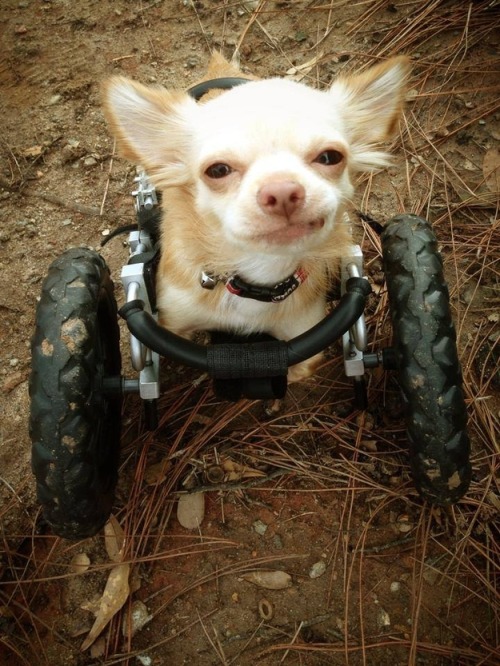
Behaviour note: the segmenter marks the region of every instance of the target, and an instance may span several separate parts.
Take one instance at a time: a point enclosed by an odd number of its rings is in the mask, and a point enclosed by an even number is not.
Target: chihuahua
[[[210,92],[197,103],[188,93],[156,86],[150,88],[123,77],[112,77],[104,86],[105,114],[123,156],[142,166],[162,195],[161,255],[157,279],[159,322],[173,332],[189,338],[196,331],[220,330],[239,334],[266,333],[286,341],[313,327],[324,317],[329,286],[352,242],[345,209],[353,196],[355,175],[388,165],[388,155],[379,146],[394,134],[402,111],[409,66],[407,57],[394,57],[359,74],[339,78],[324,92],[288,79],[274,78],[260,80],[247,76],[217,53],[213,55],[205,78],[244,77],[249,81],[225,91]],[[312,375],[321,359],[321,354],[290,368],[288,381],[296,381]]]

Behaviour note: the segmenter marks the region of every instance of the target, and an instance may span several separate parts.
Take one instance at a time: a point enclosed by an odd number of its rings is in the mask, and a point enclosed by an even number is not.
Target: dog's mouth
[[[291,224],[261,233],[255,235],[258,240],[263,240],[269,243],[278,244],[284,244],[299,240],[308,236],[323,228],[326,221],[322,218],[302,223]]]

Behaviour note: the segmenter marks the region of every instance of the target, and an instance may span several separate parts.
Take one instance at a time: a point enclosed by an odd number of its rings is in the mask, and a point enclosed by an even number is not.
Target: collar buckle
[[[200,284],[203,289],[213,290],[220,281],[219,277],[205,271],[202,271],[200,278]]]

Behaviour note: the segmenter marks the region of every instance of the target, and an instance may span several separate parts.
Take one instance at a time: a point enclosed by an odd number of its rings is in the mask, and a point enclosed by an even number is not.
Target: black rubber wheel
[[[30,434],[32,442],[32,466],[36,478],[38,499],[43,508],[45,517],[55,534],[70,539],[79,539],[91,536],[101,529],[111,512],[118,473],[121,421],[121,394],[107,395],[102,391],[103,379],[120,376],[121,364],[116,302],[108,268],[100,255],[88,248],[70,249],[53,262],[43,283],[41,297],[36,310],[36,325],[32,343],[32,368],[29,384],[30,400]]]
[[[434,504],[447,505],[458,501],[467,490],[471,478],[470,445],[466,429],[467,416],[462,387],[462,376],[456,348],[456,335],[451,316],[448,289],[444,279],[442,259],[438,251],[436,238],[428,222],[414,215],[399,215],[389,221],[381,237],[385,272],[393,329],[393,343],[398,363],[398,378],[406,404],[407,424],[412,474],[420,495]]]

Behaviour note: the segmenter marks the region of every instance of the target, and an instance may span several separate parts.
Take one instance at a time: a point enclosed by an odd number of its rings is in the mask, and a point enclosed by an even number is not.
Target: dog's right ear
[[[103,91],[105,115],[112,132],[117,140],[120,153],[145,168],[156,185],[170,185],[185,183],[188,176],[184,160],[189,149],[191,118],[196,111],[196,102],[186,94],[180,91],[170,91],[161,87],[147,87],[124,77],[113,77],[104,84]]]

